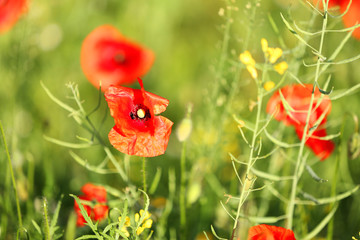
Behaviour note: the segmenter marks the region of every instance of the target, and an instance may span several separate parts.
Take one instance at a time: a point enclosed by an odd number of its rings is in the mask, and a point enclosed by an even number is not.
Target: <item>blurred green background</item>
[[[228,153],[241,157],[247,157],[247,146],[243,141],[232,116],[234,114],[250,121],[254,119],[254,113],[249,110],[250,101],[256,101],[256,88],[247,71],[242,71],[235,83],[238,66],[238,55],[245,50],[249,50],[257,61],[263,62],[260,44],[261,37],[267,38],[271,47],[280,46],[284,49],[285,60],[295,64],[289,67],[300,66],[298,77],[305,82],[311,82],[314,69],[301,66],[303,58],[306,62],[314,62],[314,56],[307,50],[304,56],[293,57],[298,42],[281,21],[280,12],[308,30],[315,30],[321,27],[321,17],[317,18],[313,27],[306,26],[313,11],[298,1],[247,1],[133,0],[101,0],[53,1],[39,0],[30,2],[28,11],[11,30],[0,36],[0,119],[4,126],[17,179],[25,225],[30,226],[31,219],[41,219],[41,209],[37,204],[43,195],[49,200],[51,208],[64,195],[59,224],[64,230],[74,203],[68,193],[78,194],[82,185],[87,182],[106,184],[119,188],[125,187],[120,178],[92,173],[75,162],[64,147],[45,141],[44,135],[70,142],[78,142],[77,136],[92,137],[74,122],[64,110],[50,100],[41,86],[40,81],[58,98],[75,107],[74,101],[68,98],[71,94],[65,84],[72,82],[78,85],[85,110],[89,113],[99,102],[98,92],[86,79],[80,67],[80,50],[83,39],[96,27],[105,24],[112,24],[125,36],[153,50],[156,56],[155,63],[149,73],[143,77],[145,89],[170,100],[167,110],[162,114],[174,122],[174,134],[178,123],[185,116],[188,103],[193,103],[193,134],[187,146],[188,189],[192,204],[188,208],[189,239],[193,239],[203,231],[210,231],[210,225],[214,225],[220,233],[228,236],[233,223],[219,204],[219,200],[226,201],[225,193],[237,195],[239,186]],[[347,142],[356,129],[351,117],[347,116],[341,142],[336,140],[338,148],[342,148],[337,192],[343,192],[360,183],[360,159],[347,160]],[[360,194],[355,195],[341,202],[335,217],[335,239],[349,239],[360,231]],[[174,167],[179,173],[181,144],[172,133],[166,154],[148,160],[148,174],[150,181],[159,167],[164,171],[158,189],[152,198],[167,197],[167,170]],[[330,180],[328,184],[317,184],[305,173],[301,188],[318,197],[327,197],[330,193],[336,154],[327,160],[314,165],[313,169],[323,178]],[[357,93],[335,101],[329,118],[329,132],[333,134],[340,132],[344,117],[348,113],[359,115],[359,94]],[[335,65],[327,71],[332,74],[331,85],[335,91],[348,88],[359,83],[360,70],[359,61],[344,65]],[[11,239],[16,231],[15,203],[5,199],[14,199],[11,195],[2,196],[0,210],[3,218],[8,218],[7,239]],[[108,115],[104,124],[101,120],[108,110],[102,96],[101,107],[90,116],[105,140],[114,120]],[[324,207],[302,208],[301,221],[311,229],[328,210]],[[3,193],[12,193],[5,153],[1,147],[0,162],[0,188]],[[75,151],[94,165],[101,162],[105,156],[101,148],[95,148]],[[338,59],[348,58],[360,53],[360,42],[351,38]],[[325,54],[330,54],[344,37],[346,33],[336,34],[326,34]],[[135,157],[131,163],[130,178],[141,188],[140,170],[141,162]],[[228,11],[231,11],[231,27],[228,47],[223,51],[222,46]],[[272,197],[270,201],[273,210],[268,212],[271,216],[284,214],[284,206],[279,206],[278,200]],[[168,224],[175,229],[179,228],[179,206],[175,206]],[[260,202],[259,198],[264,195],[254,193],[250,198],[248,209]],[[330,26],[342,28],[341,19],[331,19]],[[297,140],[290,128],[284,133],[291,142]],[[266,171],[273,162],[260,162],[258,168]],[[264,140],[264,152],[274,147],[269,141]],[[270,132],[281,127],[275,120],[270,126]],[[275,166],[279,172],[289,173],[291,166],[284,169],[280,166]],[[280,32],[275,33],[270,21],[271,17]],[[222,57],[226,57],[220,75],[218,71]],[[309,42],[315,46],[319,38],[312,38]],[[279,82],[280,77],[271,75],[274,82]],[[293,83],[294,79],[288,77],[284,83]],[[327,74],[320,79],[321,85],[325,82]],[[312,163],[317,159],[310,154]],[[223,17],[220,9],[224,9],[226,13]]]

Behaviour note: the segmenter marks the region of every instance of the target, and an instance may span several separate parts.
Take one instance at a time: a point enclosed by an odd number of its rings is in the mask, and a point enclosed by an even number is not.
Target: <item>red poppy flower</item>
[[[345,26],[348,28],[360,23],[360,0],[352,0],[352,2],[349,9],[345,15],[343,17],[343,21]],[[338,6],[340,7],[340,12],[343,13],[345,12],[350,2],[350,0],[330,0],[329,2],[329,6],[327,7],[332,8]],[[355,38],[360,40],[360,28],[358,28],[354,30],[353,35]],[[319,6],[321,10],[322,8],[322,0],[312,0],[315,5],[319,1]]]
[[[350,7],[348,11],[343,17],[343,21],[345,26],[347,27],[351,27],[355,25],[360,23],[360,0],[352,0],[351,6]],[[340,0],[339,6],[340,4],[340,10],[342,13],[345,12],[350,1],[348,0]],[[354,30],[353,35],[356,39],[360,40],[360,28],[358,28]]]
[[[173,123],[168,119],[162,116],[155,116],[165,111],[169,101],[166,99],[151,93],[145,91],[143,87],[142,80],[138,79],[141,89],[134,89],[118,86],[109,87],[105,93],[105,97],[110,109],[110,112],[115,121],[115,125],[110,132],[108,136],[111,144],[117,149],[122,152],[131,155],[135,155],[145,157],[151,157],[160,155],[164,153],[167,146]]]
[[[267,112],[271,114],[275,113],[275,119],[283,122],[287,125],[293,125],[295,128],[298,136],[301,140],[303,134],[309,107],[313,86],[312,84],[307,84],[303,86],[299,84],[300,85],[294,85],[286,86],[274,94],[269,100],[267,107]],[[331,108],[331,100],[326,96],[321,94],[317,88],[314,93],[314,100],[310,117],[309,125],[309,129],[316,127],[315,125],[319,124],[315,130],[310,130],[310,135],[305,144],[312,149],[316,156],[318,156],[321,160],[325,160],[332,152],[334,148],[333,141],[318,139],[326,136],[326,131],[325,127],[327,116],[330,112]],[[285,107],[281,98],[280,91],[289,106]]]
[[[136,78],[145,74],[151,67],[154,61],[154,56],[153,52],[126,38],[115,28],[109,25],[102,25],[91,32],[85,39],[82,45],[81,52],[81,65],[84,73],[88,79],[95,87],[99,88],[101,83],[102,90],[105,91],[112,85],[132,84],[136,79]]]
[[[255,226],[254,226],[249,229],[248,238],[248,240],[296,240],[293,231],[280,227],[263,224]]]
[[[100,186],[96,186],[90,183],[86,183],[81,189],[81,191],[85,194],[81,196],[79,196],[79,199],[89,201],[94,203],[94,207],[87,205],[83,204],[83,206],[88,215],[92,219],[96,221],[106,218],[108,210],[108,206],[106,204],[106,196],[107,194],[105,188]],[[77,221],[77,226],[84,226],[86,222],[84,218],[81,213],[80,208],[76,201],[75,200],[74,208],[78,216]]]
[[[25,0],[0,0],[0,33],[4,32],[12,27],[21,15],[26,11],[27,5],[27,1]]]

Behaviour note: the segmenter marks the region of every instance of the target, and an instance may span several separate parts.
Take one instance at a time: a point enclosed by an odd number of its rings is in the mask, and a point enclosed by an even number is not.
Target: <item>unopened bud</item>
[[[176,134],[179,141],[182,142],[183,142],[188,139],[192,131],[192,120],[189,118],[184,118],[180,123],[177,128]]]

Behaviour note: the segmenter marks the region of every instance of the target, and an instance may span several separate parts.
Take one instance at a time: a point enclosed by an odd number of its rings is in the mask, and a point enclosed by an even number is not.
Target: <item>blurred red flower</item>
[[[255,226],[254,226],[249,229],[248,238],[248,240],[296,240],[293,231],[280,227],[263,224]]]
[[[131,155],[135,155],[145,157],[152,157],[160,155],[164,153],[166,149],[170,135],[173,122],[162,116],[155,116],[155,114],[159,114],[165,111],[169,101],[166,99],[151,93],[145,91],[143,87],[142,80],[138,79],[141,89],[135,89],[119,86],[109,87],[105,93],[105,97],[110,109],[110,113],[115,121],[115,125],[110,132],[108,136],[111,144],[121,152]]]
[[[16,22],[19,18],[27,9],[27,1],[25,0],[0,0],[0,33],[4,32],[11,28]]]
[[[352,0],[352,2],[348,11],[343,17],[343,21],[345,26],[347,27],[351,27],[355,25],[356,24],[360,24],[360,0]],[[350,2],[350,0],[339,0],[340,12],[344,13],[346,11],[347,7]],[[360,40],[360,28],[358,28],[354,30],[353,35],[356,39]]]
[[[348,28],[360,23],[360,0],[352,0],[352,2],[348,11],[343,17],[343,21],[345,26]],[[345,12],[350,2],[350,0],[330,0],[329,2],[329,6],[327,7],[332,8],[338,6],[340,7],[340,12],[343,13]],[[358,28],[354,30],[353,35],[356,39],[360,40],[360,28]],[[319,2],[319,6],[321,10],[322,8],[322,0],[312,0],[315,5]]]
[[[271,114],[275,113],[274,118],[283,122],[287,125],[293,125],[295,128],[298,136],[301,140],[303,134],[312,93],[313,85],[309,84],[302,85],[298,84],[299,85],[291,85],[283,87],[270,98],[267,107],[267,112]],[[334,148],[334,144],[332,141],[319,139],[326,136],[326,130],[325,128],[327,117],[331,109],[331,100],[326,96],[321,94],[317,88],[314,93],[314,100],[310,117],[309,125],[309,129],[313,128],[317,126],[316,130],[310,131],[311,135],[307,139],[306,144],[321,160],[325,160],[332,152]],[[280,91],[285,101],[285,104],[281,99]]]
[[[85,75],[88,79],[95,87],[99,88],[101,82],[101,88],[104,92],[112,85],[132,84],[136,79],[136,78],[143,75],[148,72],[154,61],[154,53],[140,45],[124,37],[117,29],[110,25],[102,25],[93,30],[85,39],[82,45],[81,52],[81,66]]]
[[[83,204],[83,206],[87,213],[90,218],[96,221],[106,218],[108,210],[108,206],[106,204],[106,196],[107,194],[105,188],[100,186],[96,186],[90,183],[86,183],[81,189],[81,191],[85,194],[80,196],[79,195],[79,199],[89,201],[95,204],[93,205],[95,206],[91,206]],[[84,218],[81,213],[80,208],[76,201],[75,200],[74,207],[78,217],[77,220],[77,226],[84,226],[86,222]]]

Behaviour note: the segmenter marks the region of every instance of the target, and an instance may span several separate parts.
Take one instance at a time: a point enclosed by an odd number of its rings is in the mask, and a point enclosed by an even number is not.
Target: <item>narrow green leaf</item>
[[[314,53],[320,57],[320,58],[325,59],[325,57],[320,54],[316,49],[306,42],[303,38],[299,36],[297,32],[293,29],[289,23],[282,14],[281,12],[280,14],[282,19],[286,26],[292,34],[294,34],[295,37],[301,42],[307,46],[311,49],[312,49]]]
[[[61,195],[60,199],[57,204],[54,214],[51,221],[50,232],[51,236],[54,237],[57,227],[56,226],[58,218],[60,211],[62,201],[63,197],[63,195]]]
[[[357,185],[352,189],[345,192],[332,197],[324,198],[317,199],[319,205],[320,204],[327,204],[339,201],[350,196],[358,190],[360,185]],[[313,201],[299,200],[295,200],[295,203],[299,205],[316,205]]]
[[[211,224],[210,228],[211,227],[212,234],[219,240],[227,240],[227,239],[219,237],[216,232],[213,226]]]
[[[48,141],[56,144],[62,146],[75,149],[89,148],[90,147],[94,144],[92,143],[73,143],[67,142],[53,138],[49,137],[45,135],[42,136]]]
[[[75,112],[77,111],[68,105],[64,103],[54,96],[50,91],[43,83],[41,80],[40,83],[42,87],[45,91],[48,96],[57,104],[61,107],[70,112]]]
[[[42,236],[42,234],[40,226],[33,220],[32,219],[32,223],[38,233]]]
[[[90,165],[87,160],[82,159],[82,158],[73,152],[71,151],[69,151],[70,154],[76,162],[80,164],[80,165],[93,172],[101,174],[115,174],[118,172],[116,171],[107,169],[103,169],[96,166]]]
[[[267,179],[271,181],[277,181],[292,180],[293,178],[293,176],[279,176],[271,174],[258,170],[253,167],[251,170],[255,175],[262,178]]]
[[[308,234],[302,239],[307,240],[309,240],[314,238],[328,223],[332,218],[336,211],[338,207],[338,204],[333,207],[333,208],[325,218]]]
[[[289,144],[281,141],[272,136],[268,133],[266,129],[264,131],[266,135],[269,139],[269,140],[275,144],[280,147],[286,148],[299,147],[300,145],[299,143],[295,144]]]
[[[112,163],[115,167],[117,169],[118,173],[126,183],[128,180],[128,178],[124,171],[113,155],[108,147],[104,147],[104,150],[111,161]]]
[[[100,239],[98,236],[94,235],[83,235],[80,237],[75,239],[75,240],[90,239]]]
[[[274,217],[268,217],[270,216],[265,217],[249,216],[243,215],[241,214],[240,216],[249,220],[252,222],[257,223],[264,223],[268,224],[272,223],[276,223],[282,220],[286,219],[287,216],[285,215]]]
[[[360,88],[360,83],[352,87],[351,88],[344,91],[338,94],[334,95],[331,98],[330,96],[331,101],[333,101],[343,97],[351,94],[359,88]]]
[[[156,190],[160,181],[162,174],[162,170],[161,168],[157,168],[157,170],[155,176],[149,189],[149,193],[150,195],[154,193],[155,193]]]
[[[321,183],[328,182],[328,180],[323,179],[318,176],[312,169],[309,165],[306,165],[306,169],[307,171],[314,180]]]

